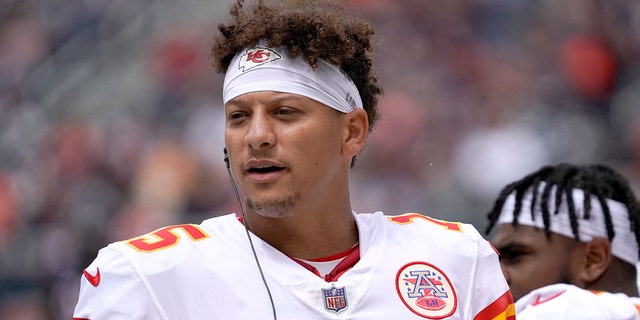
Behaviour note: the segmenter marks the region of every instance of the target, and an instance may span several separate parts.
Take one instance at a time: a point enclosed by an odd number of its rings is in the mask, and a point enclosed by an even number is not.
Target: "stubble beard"
[[[286,197],[278,199],[272,199],[260,201],[256,201],[250,198],[246,198],[246,204],[249,209],[257,213],[262,216],[266,217],[270,217],[274,218],[286,216],[297,204],[301,197],[301,193],[294,193],[293,195]]]

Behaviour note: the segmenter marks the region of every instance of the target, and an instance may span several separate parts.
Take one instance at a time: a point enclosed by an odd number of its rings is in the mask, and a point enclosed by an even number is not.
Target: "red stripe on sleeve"
[[[474,320],[515,320],[515,310],[513,298],[511,293],[508,289],[506,292],[492,303],[486,307],[474,317]]]

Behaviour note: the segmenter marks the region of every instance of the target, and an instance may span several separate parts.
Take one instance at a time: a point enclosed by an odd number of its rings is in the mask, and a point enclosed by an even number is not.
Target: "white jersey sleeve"
[[[570,284],[555,284],[536,289],[515,302],[517,320],[550,319],[577,320],[600,320],[604,319],[613,320],[640,320],[640,299],[626,296],[625,294],[585,290]]]
[[[509,290],[501,269],[497,252],[489,242],[481,236],[477,230],[471,225],[465,225],[466,232],[476,235],[477,242],[477,259],[475,265],[468,266],[467,271],[469,274],[469,284],[472,294],[472,299],[466,304],[473,307],[474,319],[513,319],[514,309],[513,299]]]
[[[512,295],[501,270],[497,253],[488,241],[481,236],[475,227],[469,224],[441,220],[415,213],[411,213],[388,218],[399,225],[395,228],[390,228],[389,239],[394,243],[396,236],[402,239],[404,244],[394,249],[399,254],[406,251],[419,253],[414,259],[423,259],[422,269],[440,283],[437,289],[426,286],[409,285],[399,286],[398,292],[416,292],[418,288],[442,298],[443,302],[433,298],[428,300],[430,304],[443,303],[451,303],[456,304],[463,319],[487,320],[512,320],[515,313]],[[428,310],[421,301],[426,298],[415,294],[411,296],[402,294],[403,302],[415,312],[428,319],[456,318],[440,309],[436,311]],[[429,283],[429,280],[411,281],[410,277],[402,277],[408,283]],[[402,274],[407,273],[403,267]],[[428,255],[422,255],[426,251]]]
[[[154,305],[154,298],[149,296],[149,292],[145,287],[144,281],[138,277],[138,273],[121,253],[115,249],[113,244],[100,250],[96,258],[83,272],[79,297],[73,319],[89,319],[93,320],[108,319],[121,320],[128,319],[165,319]]]

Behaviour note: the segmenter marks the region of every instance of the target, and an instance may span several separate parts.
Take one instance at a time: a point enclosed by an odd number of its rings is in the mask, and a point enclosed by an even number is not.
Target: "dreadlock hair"
[[[356,86],[361,96],[364,110],[367,112],[370,132],[381,116],[377,105],[379,97],[383,92],[372,69],[372,43],[370,37],[375,33],[370,25],[353,15],[344,5],[344,0],[284,0],[277,4],[267,5],[265,0],[258,0],[250,7],[245,8],[245,0],[237,0],[231,9],[231,22],[218,25],[219,35],[214,37],[210,52],[212,64],[219,73],[225,73],[236,53],[246,48],[253,46],[265,39],[269,47],[285,46],[290,56],[295,57],[301,54],[312,67],[316,69],[319,58],[337,66],[346,73]]]
[[[489,223],[484,234],[489,234],[498,221],[503,205],[510,194],[515,193],[514,218],[512,222],[514,226],[518,225],[518,219],[522,206],[522,200],[527,190],[531,189],[533,193],[531,205],[531,212],[533,216],[535,206],[538,205],[542,216],[546,236],[551,237],[550,222],[549,201],[555,201],[555,210],[552,214],[557,214],[564,194],[567,200],[569,218],[575,241],[581,241],[578,229],[580,219],[586,220],[590,219],[591,201],[591,196],[596,196],[603,210],[608,238],[611,242],[615,236],[611,215],[605,197],[619,202],[626,206],[630,223],[630,228],[634,233],[640,249],[640,204],[626,178],[614,169],[606,165],[598,164],[579,165],[566,163],[561,163],[556,165],[547,165],[517,181],[513,182],[502,189],[488,214]],[[578,217],[576,213],[572,192],[573,188],[581,189],[584,193],[584,216]],[[540,196],[540,204],[537,203],[540,182],[546,183]],[[551,191],[553,185],[556,185],[555,199],[549,199]]]

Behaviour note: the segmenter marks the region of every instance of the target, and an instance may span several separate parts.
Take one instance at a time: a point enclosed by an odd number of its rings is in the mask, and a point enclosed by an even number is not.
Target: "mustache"
[[[248,153],[249,159],[254,159],[261,160],[265,159],[272,160],[281,164],[285,166],[289,166],[290,162],[288,160],[282,159],[276,156],[275,151],[272,149],[250,149]]]

